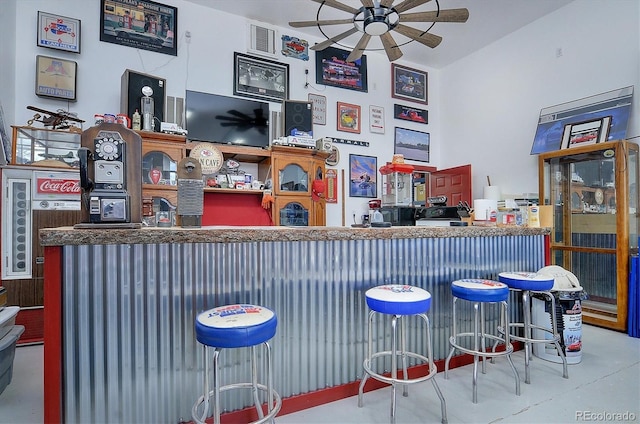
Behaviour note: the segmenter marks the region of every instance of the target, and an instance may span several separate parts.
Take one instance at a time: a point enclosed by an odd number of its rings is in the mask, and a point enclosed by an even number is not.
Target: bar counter
[[[434,356],[437,361],[447,357],[451,305],[450,282],[462,278],[496,278],[501,271],[536,271],[548,263],[548,229],[520,227],[411,227],[372,228],[324,227],[219,227],[185,228],[171,227],[134,230],[53,228],[39,230],[40,242],[45,248],[45,422],[189,422],[192,403],[201,395],[204,366],[202,349],[195,339],[193,324],[197,313],[222,304],[253,303],[274,309],[278,318],[277,333],[273,340],[274,387],[284,399],[281,414],[356,394],[366,347],[366,305],[363,293],[370,287],[388,283],[411,284],[428,290],[434,299],[429,314],[433,330]],[[248,382],[249,359],[244,350],[225,350],[221,355],[222,378]],[[425,344],[418,326],[408,328],[409,349],[419,349]],[[224,403],[228,410],[238,410],[251,403],[251,398],[237,396]]]

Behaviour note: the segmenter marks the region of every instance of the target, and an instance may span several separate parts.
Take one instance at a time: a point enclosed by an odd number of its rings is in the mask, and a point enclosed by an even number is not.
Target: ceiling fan
[[[367,48],[372,36],[379,36],[389,61],[394,61],[400,58],[403,54],[399,46],[391,34],[392,30],[410,39],[406,42],[416,41],[429,47],[434,48],[440,44],[442,37],[428,32],[436,22],[465,23],[469,16],[468,9],[464,8],[442,10],[439,5],[439,1],[435,0],[436,10],[422,12],[404,13],[409,10],[427,3],[433,0],[399,0],[395,6],[393,0],[360,0],[363,7],[355,8],[336,0],[311,0],[320,3],[316,21],[308,21],[288,22],[291,27],[297,28],[317,26],[328,40],[312,46],[311,50],[322,50],[358,32],[363,34],[346,60],[350,62],[359,59]],[[323,20],[319,20],[320,12],[324,5],[353,14],[352,18]],[[324,33],[322,26],[351,24],[353,28],[331,37]],[[432,23],[426,30],[417,29],[404,23]]]

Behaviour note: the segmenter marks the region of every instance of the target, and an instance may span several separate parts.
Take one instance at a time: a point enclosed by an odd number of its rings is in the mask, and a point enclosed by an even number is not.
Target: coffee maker
[[[80,183],[82,190],[81,203],[82,223],[76,224],[75,228],[141,228],[142,216],[142,203],[141,188],[142,178],[141,137],[135,132],[120,124],[112,123],[104,123],[85,130],[81,136],[81,146],[78,151],[80,162]]]

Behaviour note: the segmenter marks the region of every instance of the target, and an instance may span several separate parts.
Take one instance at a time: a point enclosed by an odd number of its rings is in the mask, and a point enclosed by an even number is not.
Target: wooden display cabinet
[[[182,136],[148,131],[136,131],[142,137],[142,197],[153,197],[154,211],[165,211],[174,210],[177,206],[178,193],[177,188],[177,166],[180,160],[186,156],[186,138]]]
[[[602,143],[550,152],[539,155],[539,196],[542,205],[552,205],[554,226],[550,242],[551,263],[563,267],[576,275],[588,298],[582,302],[583,320],[588,323],[622,331],[627,328],[629,265],[630,254],[638,250],[638,194],[637,190],[639,166],[638,145],[627,141],[611,141]]]
[[[325,180],[325,161],[329,154],[315,150],[284,146],[273,146],[272,148],[273,178],[275,201],[274,220],[276,225],[303,226],[324,226],[326,222],[326,206],[323,197],[318,201],[312,201],[312,189],[313,179]]]

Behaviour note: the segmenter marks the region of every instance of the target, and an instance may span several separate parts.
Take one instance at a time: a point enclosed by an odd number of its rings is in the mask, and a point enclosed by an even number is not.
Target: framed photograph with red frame
[[[399,65],[392,63],[392,97],[424,104],[428,104],[428,76],[427,72]]]
[[[357,133],[361,133],[361,107],[358,105],[340,102],[337,102],[337,130],[346,132]]]

